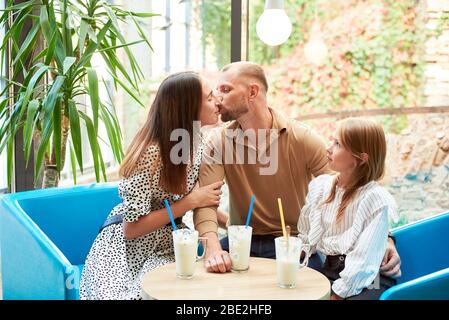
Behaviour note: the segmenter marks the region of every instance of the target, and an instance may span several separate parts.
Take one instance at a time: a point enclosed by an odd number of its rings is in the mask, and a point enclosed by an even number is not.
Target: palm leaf
[[[22,59],[24,56],[28,58],[29,54],[27,54],[28,53],[32,50],[36,41],[38,37],[38,32],[40,28],[39,24],[35,24],[32,28],[23,42],[23,43],[19,51],[15,56],[15,58],[11,64],[16,65],[19,60],[24,64],[26,62]]]
[[[111,119],[106,107],[102,104],[101,113],[103,122],[104,122],[106,130],[112,151],[115,158],[119,164],[122,160],[122,156],[123,154],[120,141],[120,136],[117,132],[117,129],[112,119]]]
[[[98,182],[100,181],[99,168],[99,148],[97,138],[92,121],[86,114],[80,111],[79,113],[81,117],[84,121],[86,126],[87,132],[92,154],[92,156],[94,163],[94,169],[97,183]]]
[[[34,172],[34,179],[36,180],[40,169],[42,165],[45,152],[46,152],[48,147],[49,147],[49,142],[53,128],[53,121],[47,121],[47,122],[44,126],[43,132],[41,136],[41,139],[36,158]]]
[[[63,48],[58,29],[55,23],[51,24],[48,15],[46,6],[42,6],[40,12],[40,23],[42,31],[47,42],[50,43],[52,39],[55,35],[56,38],[55,55],[54,57],[59,69],[61,70],[64,58],[65,57]]]
[[[97,36],[97,42],[90,41],[90,43],[81,57],[78,63],[77,68],[77,69],[81,69],[85,64],[89,62],[93,54],[97,48],[98,47],[98,43],[100,43],[106,34],[106,33],[111,25],[111,21],[109,20],[104,26],[101,30]]]
[[[37,112],[39,108],[39,101],[37,100],[32,100],[29,104],[27,110],[26,125],[25,123],[24,131],[23,135],[24,139],[23,143],[26,162],[26,166],[28,166],[28,162],[30,153],[30,149],[32,144],[32,140],[34,129],[35,121],[35,117]]]
[[[99,98],[98,79],[96,71],[92,68],[87,68],[88,79],[89,93],[92,108],[93,116],[93,122],[96,135],[98,132],[98,126],[99,104]]]
[[[69,113],[68,113],[70,125],[70,132],[74,150],[81,172],[83,172],[82,151],[81,129],[80,125],[79,114],[74,101],[69,98],[68,105]]]
[[[53,134],[53,149],[55,153],[56,163],[57,169],[59,173],[62,169],[61,164],[61,157],[62,135],[62,122],[61,105],[62,99],[57,99],[60,103],[56,105],[53,111],[53,119],[52,119],[54,124],[53,127],[54,127]]]
[[[77,176],[76,165],[75,152],[74,152],[72,144],[70,144],[70,152],[71,166],[73,179],[75,186],[77,183]]]
[[[26,78],[24,82],[26,88],[25,94],[23,100],[23,105],[27,106],[30,98],[32,96],[34,89],[35,91],[36,84],[42,77],[50,68],[49,66],[44,65],[40,65],[40,66],[36,73],[33,74],[29,82],[28,83]]]
[[[80,26],[79,33],[80,31],[79,38],[79,48],[80,56],[82,56],[84,51],[85,45],[84,46],[87,33],[88,25],[87,21],[83,18],[81,21]]]
[[[125,91],[137,102],[140,106],[145,107],[144,105],[140,100],[128,86],[117,77],[114,75],[110,73],[112,77],[116,80]]]
[[[64,75],[68,72],[72,65],[76,62],[76,59],[77,58],[68,56],[69,57],[66,57],[63,63],[63,73]]]

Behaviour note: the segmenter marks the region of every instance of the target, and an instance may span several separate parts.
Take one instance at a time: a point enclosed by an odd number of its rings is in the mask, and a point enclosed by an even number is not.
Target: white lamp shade
[[[287,41],[292,31],[292,25],[290,20],[284,10],[280,9],[266,9],[260,17],[257,22],[256,29],[258,37],[266,44],[270,46],[277,46]]]
[[[324,61],[326,58],[328,54],[328,50],[326,45],[323,40],[319,39],[311,39],[305,46],[304,48],[304,52],[306,60],[313,64],[317,65],[321,65]]]

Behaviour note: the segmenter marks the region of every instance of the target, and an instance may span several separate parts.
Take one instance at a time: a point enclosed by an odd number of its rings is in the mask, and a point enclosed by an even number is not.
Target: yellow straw
[[[282,199],[278,198],[278,203],[280,215],[282,228],[284,238],[287,239],[287,234],[284,219],[283,209],[281,200]]]

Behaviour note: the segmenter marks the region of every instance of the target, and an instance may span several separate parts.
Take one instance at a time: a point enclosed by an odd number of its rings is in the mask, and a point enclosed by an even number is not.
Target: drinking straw
[[[282,228],[284,238],[287,238],[287,235],[285,226],[283,210],[282,203],[280,198],[278,198],[278,203],[280,215]]]
[[[167,200],[168,199],[164,199],[164,201],[166,208],[167,208],[170,219],[172,225],[174,230],[176,231],[177,229],[176,225],[174,221],[173,215],[169,204]]]
[[[289,245],[290,231],[291,233],[290,227],[288,224],[286,227],[286,233],[287,237],[286,238],[287,250],[288,252]]]
[[[252,196],[249,209],[246,222],[246,230],[248,227],[249,223],[252,212],[255,199],[255,197],[253,194]]]

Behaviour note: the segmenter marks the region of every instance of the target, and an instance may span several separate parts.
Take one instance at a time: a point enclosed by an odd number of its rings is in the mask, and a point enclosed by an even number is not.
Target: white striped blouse
[[[396,215],[396,205],[394,199],[387,190],[373,180],[359,189],[355,197],[347,207],[343,217],[339,223],[336,222],[336,216],[344,191],[341,187],[337,187],[335,199],[331,203],[322,204],[328,197],[332,187],[332,183],[335,176],[329,175],[321,175],[310,182],[305,206],[302,208],[298,222],[299,237],[311,246],[311,253],[318,252],[324,255],[346,255],[344,270],[340,274],[341,278],[333,282],[332,290],[341,297],[345,298],[359,294],[363,289],[369,287],[378,274],[380,266],[386,250],[388,231],[388,214]]]

